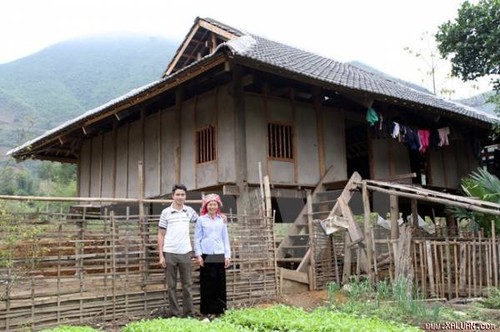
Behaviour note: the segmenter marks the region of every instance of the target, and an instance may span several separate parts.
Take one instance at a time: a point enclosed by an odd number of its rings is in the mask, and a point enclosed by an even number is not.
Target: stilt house
[[[320,180],[334,190],[341,188],[353,172],[357,171],[363,178],[378,179],[405,178],[429,187],[450,190],[459,188],[461,178],[480,165],[479,152],[488,142],[489,128],[498,118],[470,107],[456,103],[416,89],[396,81],[320,55],[239,30],[208,18],[197,18],[160,79],[89,111],[8,152],[19,161],[30,158],[78,164],[78,197],[138,197],[138,161],[143,161],[145,196],[149,198],[166,197],[174,183],[184,183],[190,192],[217,191],[234,200],[237,212],[256,211],[260,180],[259,163],[263,174],[269,175],[273,204],[280,204],[289,199],[300,199],[299,210],[303,206],[306,191],[316,188]],[[280,218],[288,219],[283,209]]]

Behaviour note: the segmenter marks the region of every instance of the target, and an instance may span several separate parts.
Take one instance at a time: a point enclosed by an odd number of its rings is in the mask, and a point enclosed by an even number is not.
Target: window
[[[197,155],[196,162],[199,163],[203,163],[213,161],[216,159],[216,152],[215,131],[215,127],[211,126],[201,129],[196,132]]]
[[[288,160],[293,159],[293,140],[292,125],[287,125],[272,123],[268,123],[268,156],[272,158],[280,159],[284,159]]]

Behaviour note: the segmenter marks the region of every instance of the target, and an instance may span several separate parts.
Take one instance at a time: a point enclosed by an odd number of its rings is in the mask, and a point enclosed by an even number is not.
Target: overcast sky
[[[1,0],[0,5],[0,63],[6,63],[33,53],[58,42],[82,36],[116,32],[137,32],[155,36],[164,36],[180,42],[188,32],[196,17],[209,17],[243,30],[345,62],[357,60],[389,74],[430,88],[430,81],[421,82],[426,76],[421,72],[427,70],[425,63],[406,52],[403,48],[408,47],[414,50],[430,50],[420,38],[427,32],[433,35],[439,25],[456,17],[458,9],[463,0],[422,0],[418,1],[400,0],[311,0],[301,1],[255,0],[251,1],[201,0],[46,0]],[[453,97],[468,97],[479,93],[468,86],[439,79],[438,88],[445,86],[460,91]],[[443,73],[449,69],[444,62],[438,67]],[[479,92],[486,90],[487,86],[482,84]]]

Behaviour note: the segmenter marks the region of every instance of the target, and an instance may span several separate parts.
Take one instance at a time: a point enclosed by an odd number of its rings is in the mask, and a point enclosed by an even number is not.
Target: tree
[[[422,61],[425,66],[425,69],[418,69],[423,75],[422,83],[425,84],[430,80],[431,90],[434,94],[451,96],[455,91],[447,88],[443,86],[444,81],[449,78],[449,74],[445,76],[444,72],[449,70],[448,66],[444,67],[442,62],[443,58],[441,57],[437,48],[435,40],[431,34],[425,31],[420,38],[420,41],[423,47],[416,49],[405,46],[404,50],[416,58]]]
[[[467,1],[462,4],[458,11],[458,16],[454,22],[449,21],[439,26],[438,31],[435,36],[440,53],[445,57],[449,57],[452,64],[452,75],[459,77],[466,81],[489,75],[496,75],[500,74],[500,45],[498,42],[500,39],[500,0],[480,0],[476,5],[472,4]],[[494,90],[500,92],[500,80],[497,78],[494,82]]]
[[[449,57],[452,65],[452,75],[459,77],[466,82],[480,77],[497,76],[492,81],[493,89],[495,93],[488,101],[496,104],[496,111],[500,116],[500,80],[498,76],[500,72],[500,32],[500,0],[479,0],[475,5],[465,1],[458,11],[458,16],[454,22],[449,21],[439,26],[435,36],[438,48],[443,57]],[[493,125],[492,138],[496,139],[500,137],[500,123]]]

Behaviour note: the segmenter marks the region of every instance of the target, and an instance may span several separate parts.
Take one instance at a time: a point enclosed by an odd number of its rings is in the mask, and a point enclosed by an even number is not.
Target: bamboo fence
[[[164,271],[158,264],[157,235],[158,215],[131,214],[129,208],[121,215],[106,211],[100,214],[91,214],[84,208],[76,213],[38,213],[2,214],[0,218],[3,226],[0,230],[0,250],[2,262],[0,269],[0,331],[17,331],[21,329],[38,330],[63,324],[88,324],[107,321],[123,321],[160,315],[168,305]],[[234,307],[272,297],[277,294],[277,270],[274,257],[275,247],[272,219],[261,217],[228,215],[228,227],[232,244],[233,263],[226,273],[228,307]],[[193,260],[193,291],[195,305],[199,304],[199,274]],[[176,292],[181,292],[179,284]],[[22,241],[18,234],[22,234]]]

